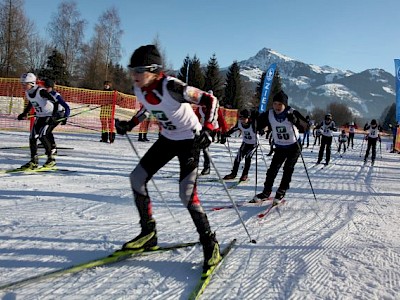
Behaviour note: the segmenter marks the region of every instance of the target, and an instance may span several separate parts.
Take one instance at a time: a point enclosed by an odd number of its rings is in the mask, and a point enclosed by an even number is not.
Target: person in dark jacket
[[[366,163],[370,152],[372,149],[371,159],[371,163],[373,166],[376,156],[376,149],[377,141],[381,142],[380,133],[380,128],[377,123],[376,119],[372,119],[370,123],[371,124],[365,124],[364,129],[364,131],[367,131],[365,138],[367,141],[367,147],[366,152],[364,158],[364,162]]]
[[[300,137],[299,129],[304,129],[307,125],[307,120],[297,111],[292,108],[288,105],[288,97],[282,90],[273,96],[273,108],[264,113],[260,114],[257,120],[257,130],[260,131],[267,127],[272,133],[275,145],[275,149],[269,169],[267,171],[263,191],[255,196],[250,202],[260,202],[268,199],[272,191],[273,184],[279,170],[283,166],[283,175],[278,189],[276,192],[273,203],[275,205],[280,203],[288,190],[291,180],[295,165],[301,152]]]
[[[325,115],[324,121],[321,122],[319,126],[321,131],[322,138],[321,139],[321,143],[318,156],[317,164],[320,164],[323,158],[324,153],[326,148],[326,152],[325,165],[328,165],[330,161],[331,153],[331,148],[333,137],[333,132],[336,132],[337,130],[335,123],[332,119],[332,115],[328,113],[328,114]]]

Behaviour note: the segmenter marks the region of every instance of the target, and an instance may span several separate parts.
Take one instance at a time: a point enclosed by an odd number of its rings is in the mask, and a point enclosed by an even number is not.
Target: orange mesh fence
[[[111,91],[93,90],[68,87],[57,85],[56,89],[68,104],[71,110],[70,117],[66,125],[61,125],[56,127],[55,132],[115,132],[114,123],[115,118],[123,120],[130,120],[136,111],[140,109],[140,105],[135,96],[121,93],[117,91]],[[25,93],[18,78],[0,78],[0,130],[14,130],[29,131],[34,118],[18,121],[17,117],[23,110],[27,103],[25,97]],[[157,120],[152,115],[143,125],[134,127],[134,132],[145,132],[148,125],[148,132],[159,132],[159,126]],[[237,116],[237,110],[224,109],[224,115],[230,129],[236,122]]]
[[[400,128],[397,128],[396,138],[394,148],[396,151],[400,151]]]

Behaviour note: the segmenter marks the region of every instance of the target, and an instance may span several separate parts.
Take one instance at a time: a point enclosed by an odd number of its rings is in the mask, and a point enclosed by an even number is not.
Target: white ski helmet
[[[20,78],[21,83],[26,84],[31,84],[33,87],[36,86],[36,80],[37,80],[36,76],[32,73],[24,73],[23,75],[22,73],[21,80]]]

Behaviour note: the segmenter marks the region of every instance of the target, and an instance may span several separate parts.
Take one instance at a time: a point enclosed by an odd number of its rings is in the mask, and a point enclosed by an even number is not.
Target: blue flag
[[[270,65],[270,66],[267,70],[263,85],[260,102],[259,107],[259,113],[265,112],[267,107],[268,100],[272,85],[273,80],[275,73],[276,67],[276,63],[274,63]]]
[[[399,122],[400,122],[400,59],[394,59],[395,65],[395,69],[396,85],[396,121]]]

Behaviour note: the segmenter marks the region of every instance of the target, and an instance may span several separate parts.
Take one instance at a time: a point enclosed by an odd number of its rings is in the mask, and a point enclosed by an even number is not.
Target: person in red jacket
[[[218,110],[218,115],[217,119],[213,121],[214,130],[212,131],[211,136],[213,140],[219,131],[221,134],[225,134],[228,130],[228,126],[223,115],[222,110],[220,107]],[[209,146],[207,148],[203,149],[203,153],[204,161],[203,170],[201,171],[201,175],[206,175],[210,174],[210,159],[208,154],[208,150]],[[205,115],[204,111],[206,107],[200,106],[196,108],[195,112],[199,119],[202,125],[203,123],[204,125],[204,119]],[[211,94],[212,95],[213,95],[213,91],[211,90],[207,92]]]

